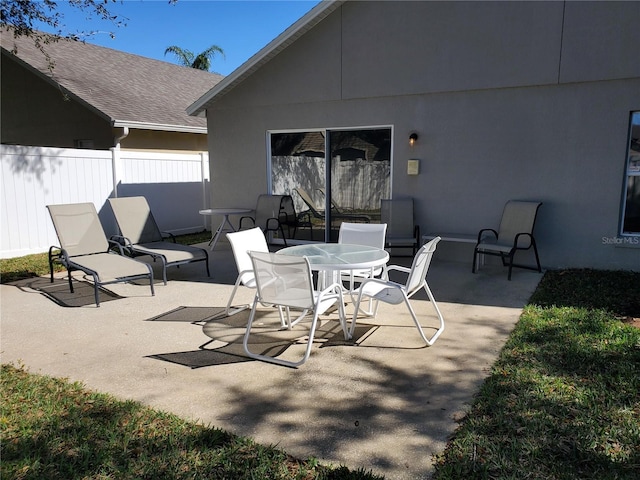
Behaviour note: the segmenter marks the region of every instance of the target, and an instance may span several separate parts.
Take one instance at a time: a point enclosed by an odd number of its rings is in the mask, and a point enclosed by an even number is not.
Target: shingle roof
[[[115,126],[125,126],[144,129],[206,133],[206,120],[190,116],[186,112],[187,107],[222,80],[223,76],[77,41],[62,39],[43,46],[54,63],[53,71],[49,71],[47,59],[30,38],[24,37],[14,38],[12,33],[3,30],[0,36],[2,49],[11,52],[16,45],[18,59],[27,67],[60,87],[70,95],[110,121]]]

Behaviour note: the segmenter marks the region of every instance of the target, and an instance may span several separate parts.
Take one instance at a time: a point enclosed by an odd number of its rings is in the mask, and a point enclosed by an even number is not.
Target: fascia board
[[[188,133],[207,134],[207,127],[200,127],[177,125],[163,124],[159,124],[143,122],[122,120],[115,120],[111,123],[113,127],[127,127],[132,129],[145,130],[167,131],[183,133]]]

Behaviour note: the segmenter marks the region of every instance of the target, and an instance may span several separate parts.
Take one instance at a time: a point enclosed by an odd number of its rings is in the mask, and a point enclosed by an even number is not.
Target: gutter
[[[207,134],[207,127],[202,127],[181,125],[163,124],[121,120],[113,120],[112,125],[113,127],[138,129],[143,130],[169,131],[183,133],[188,133]]]

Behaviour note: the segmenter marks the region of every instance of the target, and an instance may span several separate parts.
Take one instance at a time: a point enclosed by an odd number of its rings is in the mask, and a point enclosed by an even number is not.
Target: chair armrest
[[[533,242],[533,235],[527,232],[522,232],[515,235],[514,242],[513,246],[516,248],[524,248],[528,249],[531,245]],[[529,243],[527,247],[519,247],[519,240],[521,236],[525,236],[529,238]]]
[[[68,254],[65,250],[58,246],[54,245],[49,247],[48,253],[48,257],[50,272],[50,279],[53,284],[54,279],[53,275],[54,275],[53,263],[58,262],[68,269]],[[54,250],[58,250],[58,252],[54,254]]]
[[[48,254],[48,258],[51,275],[53,276],[53,263],[57,261],[58,262],[63,263],[63,261],[66,257],[66,252],[59,246],[54,245],[49,247]],[[54,254],[54,250],[58,250],[58,252]]]
[[[481,229],[478,234],[477,242],[478,244],[482,242],[483,236],[485,232],[489,232],[493,233],[494,236],[497,241],[498,235],[498,234],[496,230],[492,229]]]
[[[273,229],[277,230],[280,226],[280,221],[279,219],[274,217],[269,217],[266,222],[266,226],[267,230],[273,230]],[[272,223],[275,222],[275,226],[270,228],[270,224],[274,224]]]
[[[410,268],[398,265],[391,265],[387,266],[387,272],[394,270],[397,271],[404,273],[410,273],[411,269]]]
[[[110,245],[109,250],[113,247],[117,247],[120,255],[124,255],[125,253],[123,247],[132,255],[133,248],[132,242],[128,238],[121,235],[112,235],[108,241]]]
[[[302,222],[306,224],[311,224],[311,212],[308,210],[298,213],[296,221],[298,222]]]
[[[254,227],[255,225],[255,219],[251,216],[241,216],[239,220],[239,230],[243,229],[242,228],[244,219],[250,219]]]

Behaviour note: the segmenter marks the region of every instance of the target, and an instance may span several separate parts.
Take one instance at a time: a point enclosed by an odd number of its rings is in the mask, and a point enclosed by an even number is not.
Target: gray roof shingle
[[[53,71],[48,68],[47,59],[30,38],[22,37],[15,39],[11,32],[3,30],[0,36],[2,49],[10,52],[17,46],[17,56],[21,62],[50,81],[60,86],[71,95],[111,121],[114,126],[126,126],[144,129],[175,131],[200,131],[206,134],[206,120],[188,115],[186,111],[187,107],[222,80],[223,76],[77,41],[62,39],[43,46],[54,62]]]

